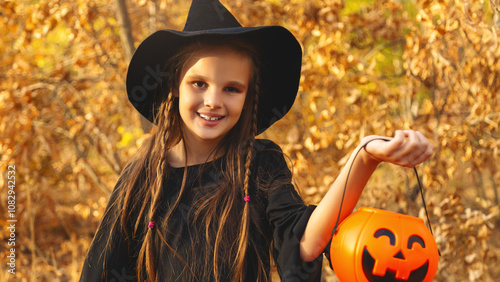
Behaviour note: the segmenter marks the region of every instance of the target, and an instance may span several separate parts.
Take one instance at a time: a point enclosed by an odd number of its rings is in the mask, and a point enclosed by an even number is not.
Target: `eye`
[[[226,92],[235,93],[240,93],[243,92],[239,89],[235,87],[227,87],[224,89]]]
[[[387,236],[390,240],[390,245],[394,246],[395,244],[396,239],[394,233],[391,231],[387,229],[380,229],[376,231],[374,235],[375,238],[378,238],[382,236]]]
[[[422,248],[425,248],[425,243],[423,239],[419,236],[415,235],[413,235],[408,239],[408,243],[407,247],[408,249],[412,249],[413,248],[413,244],[415,243],[419,244]]]
[[[201,81],[195,81],[191,83],[193,84],[192,85],[197,88],[206,88],[208,86],[205,82]]]

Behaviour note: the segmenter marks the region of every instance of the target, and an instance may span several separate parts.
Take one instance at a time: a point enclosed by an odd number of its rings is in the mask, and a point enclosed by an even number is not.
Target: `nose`
[[[213,108],[220,108],[222,105],[222,91],[217,89],[215,87],[205,92],[204,99],[204,104],[206,107]]]
[[[392,257],[397,258],[403,260],[405,259],[405,258],[402,252],[403,251],[400,251],[395,255]]]

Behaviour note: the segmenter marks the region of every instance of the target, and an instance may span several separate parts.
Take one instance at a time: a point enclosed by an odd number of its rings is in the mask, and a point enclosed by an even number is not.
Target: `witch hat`
[[[193,0],[183,31],[178,31],[167,29],[157,31],[145,39],[138,47],[132,58],[127,72],[126,85],[129,101],[144,117],[153,123],[157,108],[155,95],[159,95],[157,89],[167,79],[167,74],[163,71],[167,61],[178,53],[181,49],[202,37],[217,37],[223,39],[224,37],[241,38],[254,44],[262,62],[261,75],[261,83],[258,110],[258,133],[261,133],[287,113],[292,106],[297,94],[300,78],[302,53],[300,45],[290,31],[280,26],[243,27],[229,11],[217,0]]]

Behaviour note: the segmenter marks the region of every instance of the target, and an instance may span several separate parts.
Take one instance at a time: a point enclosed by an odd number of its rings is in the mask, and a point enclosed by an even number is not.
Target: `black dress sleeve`
[[[90,247],[83,265],[80,280],[80,282],[89,281],[136,281],[135,274],[135,266],[131,259],[127,245],[123,237],[119,223],[116,220],[120,206],[118,202],[118,196],[120,188],[120,184],[123,180],[126,169],[124,171],[120,177],[113,191],[93,240]]]
[[[306,206],[296,191],[291,181],[291,173],[289,169],[279,146],[268,140],[266,144],[266,149],[259,152],[259,173],[265,184],[269,189],[266,213],[268,219],[272,230],[273,238],[273,256],[280,276],[282,281],[320,281],[321,277],[322,263],[322,255],[312,262],[305,262],[301,260],[299,244],[304,231],[310,216],[315,208],[313,205]]]

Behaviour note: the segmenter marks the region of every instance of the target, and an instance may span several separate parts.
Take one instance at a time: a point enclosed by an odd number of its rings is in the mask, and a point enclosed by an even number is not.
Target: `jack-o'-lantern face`
[[[388,229],[382,228],[375,231],[372,237],[367,238],[367,242],[362,255],[362,262],[363,272],[369,281],[423,281],[428,271],[429,265],[429,261],[425,256],[421,256],[420,253],[425,252],[425,243],[421,236],[417,235],[411,235],[407,238],[402,238]]]
[[[438,257],[437,246],[432,235],[419,218],[370,208],[362,208],[349,217],[339,226],[337,234],[332,238],[331,251],[331,261],[338,278],[342,281],[431,281],[437,271]]]

